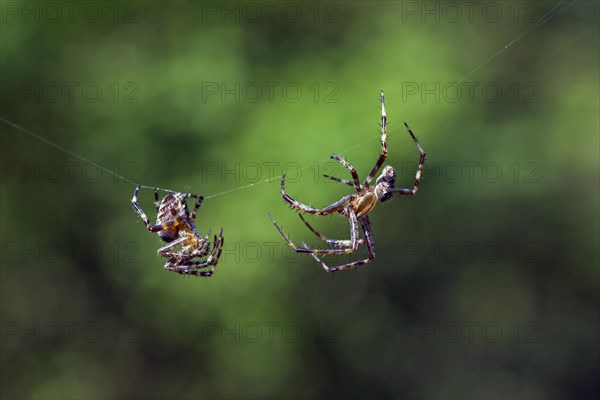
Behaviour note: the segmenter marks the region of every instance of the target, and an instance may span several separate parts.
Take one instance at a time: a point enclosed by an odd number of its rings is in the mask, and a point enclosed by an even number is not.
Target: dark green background
[[[1,31],[2,117],[65,147],[135,182],[210,196],[254,183],[260,184],[207,199],[199,212],[198,230],[225,228],[226,251],[212,279],[184,277],[164,271],[156,251],[162,242],[147,231],[128,204],[134,187],[92,167],[0,121],[2,162],[1,225],[1,396],[5,398],[315,398],[327,396],[361,398],[592,398],[598,395],[598,365],[599,27],[597,2],[484,2],[472,7],[460,5],[461,16],[441,2],[327,2],[265,3],[167,2],[102,2],[98,17],[92,4],[76,2],[72,19],[62,2],[60,19],[42,2],[2,2]],[[379,89],[385,89],[389,121],[389,164],[396,165],[403,187],[410,187],[418,155],[401,123],[407,120],[429,154],[419,195],[377,205],[371,216],[378,257],[371,265],[329,276],[309,257],[290,252],[266,215],[270,210],[294,240],[318,243],[281,199],[278,180],[263,182],[287,170],[289,194],[319,208],[352,191],[318,177],[325,172],[347,177],[327,156],[340,152],[365,176],[379,155]],[[309,219],[328,236],[347,239],[348,221],[338,215]],[[141,191],[141,205],[152,216],[152,191]],[[469,98],[466,84],[476,87]]]

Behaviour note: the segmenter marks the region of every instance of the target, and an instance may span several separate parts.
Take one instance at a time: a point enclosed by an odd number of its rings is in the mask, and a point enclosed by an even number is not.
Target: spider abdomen
[[[376,205],[378,200],[376,194],[372,190],[365,193],[358,198],[356,204],[356,218],[360,218],[364,216],[370,212]]]
[[[167,230],[160,231],[159,230],[158,235],[164,242],[169,243],[173,241],[178,238],[178,230],[170,229],[165,229]]]
[[[190,230],[185,224],[185,221],[189,221],[189,212],[184,198],[178,193],[169,193],[161,202],[157,214],[156,224],[158,225],[163,224],[169,227],[158,232],[158,236],[164,241],[168,243],[172,242],[180,237],[180,230]]]

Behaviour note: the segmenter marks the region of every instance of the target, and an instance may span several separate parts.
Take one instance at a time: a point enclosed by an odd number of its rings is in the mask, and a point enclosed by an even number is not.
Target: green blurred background
[[[133,186],[0,121],[2,169],[1,214],[1,398],[488,398],[589,398],[598,397],[599,89],[598,2],[486,2],[476,3],[408,2],[82,2],[60,3],[2,1],[1,36],[2,117],[75,152],[136,183],[213,196],[204,202],[197,221],[199,232],[224,228],[226,249],[212,279],[192,278],[166,272],[156,251],[162,242],[146,230],[129,205]],[[389,164],[396,166],[402,187],[410,187],[419,155],[401,124],[407,120],[429,154],[419,195],[379,204],[371,214],[377,257],[373,264],[329,276],[309,257],[291,253],[267,217],[269,210],[295,241],[319,244],[280,197],[278,175],[288,173],[287,191],[297,199],[320,208],[351,192],[347,187],[320,179],[321,174],[348,175],[327,158],[334,153],[343,154],[365,177],[379,154],[379,89],[385,89],[389,125]],[[348,221],[336,215],[308,219],[322,232],[335,238],[348,238]],[[151,190],[141,191],[140,204],[153,219]],[[328,256],[330,266],[348,260]]]

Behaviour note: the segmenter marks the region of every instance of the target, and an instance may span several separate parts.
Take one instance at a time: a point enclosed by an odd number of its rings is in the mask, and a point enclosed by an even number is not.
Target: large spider
[[[381,174],[377,179],[374,187],[369,186],[371,181],[384,163],[387,156],[386,129],[387,121],[383,90],[380,95],[381,103],[381,155],[361,186],[356,169],[339,155],[332,155],[331,158],[337,161],[350,171],[353,180],[351,181],[327,175],[323,175],[329,179],[354,187],[358,193],[345,196],[340,200],[322,209],[312,208],[293,199],[285,191],[285,175],[282,176],[281,189],[283,200],[293,208],[307,213],[319,215],[327,215],[338,212],[348,218],[350,227],[350,240],[331,240],[320,234],[299,214],[300,218],[308,228],[312,232],[320,239],[333,248],[323,249],[308,248],[306,244],[302,241],[303,247],[298,247],[289,238],[269,213],[270,218],[280,233],[290,246],[298,253],[309,253],[328,273],[356,267],[371,262],[375,257],[375,250],[368,214],[378,202],[385,202],[395,195],[406,195],[411,196],[417,193],[426,154],[408,125],[404,123],[407,130],[420,152],[419,162],[412,189],[395,188],[396,173],[394,167],[386,166]],[[366,243],[368,258],[329,268],[316,254],[350,254],[356,252],[359,246]],[[364,239],[359,239],[359,222],[362,228]]]
[[[148,218],[137,203],[137,196],[141,186],[137,186],[131,200],[133,208],[140,217],[150,232],[157,232],[160,238],[168,244],[158,250],[159,255],[168,259],[163,268],[185,275],[192,275],[208,277],[212,276],[221,254],[224,242],[223,229],[214,237],[212,245],[209,241],[210,229],[204,238],[197,233],[194,221],[198,210],[204,198],[196,194],[188,193],[169,192],[159,203],[158,189],[154,189],[155,197],[155,203],[157,214],[156,225],[151,225]],[[196,198],[196,203],[190,216],[187,204],[187,198]],[[196,260],[194,259],[208,257],[204,260]],[[180,251],[174,251],[176,247],[180,247]],[[209,267],[209,270],[202,270]]]

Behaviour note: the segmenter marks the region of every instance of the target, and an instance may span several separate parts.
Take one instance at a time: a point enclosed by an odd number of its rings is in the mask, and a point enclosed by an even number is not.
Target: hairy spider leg
[[[134,210],[140,217],[144,223],[148,231],[153,232],[157,232],[168,229],[176,220],[171,220],[166,223],[154,225],[151,224],[148,218],[144,212],[139,205],[137,200],[137,196],[141,186],[138,185],[135,190],[131,202],[132,206]]]
[[[403,195],[415,195],[418,191],[421,176],[425,160],[426,154],[416,137],[406,122],[404,124],[410,135],[417,146],[420,154],[419,162],[412,189],[395,188],[391,190],[392,194]]]
[[[183,195],[184,200],[185,199],[190,198],[195,198],[196,200],[194,207],[191,214],[191,221],[195,221],[196,216],[199,209],[204,199],[204,197],[203,196],[191,193],[188,193]]]
[[[304,242],[302,243],[304,247],[299,247],[294,244],[283,230],[275,221],[270,213],[268,213],[273,223],[282,236],[287,242],[296,252],[301,253],[333,254],[349,254],[354,252],[358,249],[359,243],[358,234],[359,236],[357,219],[356,214],[352,207],[347,207],[347,213],[350,224],[351,245],[345,248],[329,249],[313,249],[308,247]]]
[[[311,256],[328,272],[334,272],[357,267],[368,263],[372,261],[375,257],[375,249],[374,245],[371,231],[370,222],[368,216],[363,216],[360,220],[363,232],[366,240],[367,248],[368,255],[366,259],[360,260],[353,262],[334,267],[329,267],[315,254],[311,252]]]
[[[295,200],[285,193],[285,176],[283,174],[281,184],[281,191],[283,199],[294,208],[308,213],[320,215],[328,215],[336,212],[344,208],[345,205],[351,201],[354,195],[349,195],[334,203],[322,209],[317,209],[306,205],[299,202]]]
[[[354,182],[348,180],[342,179],[329,175],[323,175],[324,177],[334,181],[348,185],[354,188],[355,187]]]
[[[217,261],[208,263],[208,261],[203,262],[195,261],[184,261],[178,264],[176,260],[169,260],[165,265],[165,269],[184,275],[193,275],[197,276],[210,277],[213,275]],[[212,268],[208,271],[203,271],[200,269],[210,267]]]
[[[189,198],[195,198],[196,200],[190,216],[190,221],[191,229],[197,234],[195,223],[196,216],[199,209],[204,199],[203,196],[192,193],[182,193],[181,198],[187,209],[187,205],[186,200]],[[211,234],[209,229],[207,237]],[[181,220],[178,216],[178,219],[181,223]]]
[[[198,261],[188,260],[182,261],[172,257],[165,265],[165,269],[185,275],[191,275],[209,277],[213,275],[216,265],[217,265],[221,255],[224,243],[224,239],[222,235],[223,231],[222,228],[218,236],[214,235],[213,249],[207,260],[203,261]],[[210,271],[201,271],[201,269],[211,267]]]
[[[381,153],[375,165],[369,174],[365,179],[363,186],[368,186],[371,181],[376,175],[379,170],[385,161],[387,156],[387,119],[385,107],[384,93],[381,90],[381,98],[380,96],[381,104]]]
[[[196,238],[197,241],[201,243],[201,246],[190,253],[184,253],[183,251],[177,252],[171,250],[181,245],[186,242],[189,238],[185,236],[175,240],[160,248],[157,252],[161,257],[169,258],[176,257],[181,260],[186,259],[190,259],[196,257],[202,257],[208,254],[210,247],[208,239],[210,235],[210,229],[206,236],[200,238]]]
[[[330,239],[326,237],[314,229],[304,218],[301,214],[297,214],[303,222],[308,228],[312,232],[320,239],[325,242],[329,245],[337,247],[349,247],[352,245],[351,240],[336,240]],[[359,239],[359,246],[365,243],[364,239]]]
[[[353,182],[328,175],[322,175],[326,178],[352,186],[360,193],[361,187],[359,180],[358,174],[355,168],[349,163],[339,155],[333,155],[329,157],[335,160],[342,164],[346,168],[349,170],[353,178]]]
[[[156,209],[157,214],[159,212],[160,202],[159,196],[159,192],[157,187],[155,187],[154,192],[155,202],[154,202]]]
[[[182,258],[180,252],[175,252],[171,251],[171,250],[180,245],[188,239],[187,237],[181,237],[171,242],[160,248],[157,252],[159,255],[168,258],[174,257],[178,257]]]

